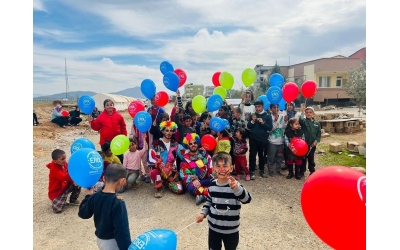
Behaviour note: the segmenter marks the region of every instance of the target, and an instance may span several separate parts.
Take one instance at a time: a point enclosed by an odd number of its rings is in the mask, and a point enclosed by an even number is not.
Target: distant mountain
[[[71,100],[77,100],[80,96],[84,95],[88,95],[92,96],[98,93],[90,91],[74,91],[68,93],[68,99]],[[63,93],[55,94],[51,95],[41,96],[33,98],[34,99],[64,99],[66,96],[65,92]]]
[[[43,96],[43,94],[33,94],[33,98]]]
[[[116,92],[110,93],[111,94],[121,95],[130,97],[142,99],[146,99],[146,98],[142,93],[140,87],[133,87],[135,88],[130,88]]]

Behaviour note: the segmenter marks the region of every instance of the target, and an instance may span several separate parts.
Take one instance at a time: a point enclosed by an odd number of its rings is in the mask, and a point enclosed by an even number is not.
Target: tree
[[[268,81],[269,81],[270,76],[275,73],[277,73],[283,75],[281,71],[281,67],[275,61],[275,65],[268,71],[268,78],[263,81],[259,86],[260,92],[262,92],[264,96],[265,95],[270,86]]]
[[[363,60],[360,67],[358,68],[351,68],[348,72],[348,80],[345,86],[344,87],[345,92],[351,97],[353,98],[353,100],[359,108],[359,114],[361,111],[362,106],[366,105],[366,62],[367,61]]]

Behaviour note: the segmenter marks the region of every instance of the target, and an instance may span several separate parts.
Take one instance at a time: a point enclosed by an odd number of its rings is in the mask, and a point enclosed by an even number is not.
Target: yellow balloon
[[[220,84],[224,89],[229,90],[233,87],[234,83],[234,77],[228,72],[222,72],[219,77],[219,80]]]
[[[256,81],[257,75],[255,70],[251,68],[246,68],[242,73],[242,81],[245,86],[248,87],[254,83]]]
[[[194,111],[199,114],[200,113],[202,113],[205,109],[206,111],[206,104],[207,102],[204,96],[200,95],[198,95],[194,97],[192,101],[192,106]]]
[[[220,86],[219,86],[214,89],[213,94],[217,94],[221,96],[223,100],[224,99],[225,99],[227,94],[226,91],[226,89],[224,87]]]

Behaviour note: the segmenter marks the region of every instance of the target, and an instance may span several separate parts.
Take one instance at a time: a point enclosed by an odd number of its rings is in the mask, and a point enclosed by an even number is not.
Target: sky
[[[66,58],[69,91],[89,91],[109,93],[141,85],[143,79],[150,79],[155,82],[157,91],[163,90],[173,94],[163,86],[160,62],[167,61],[186,72],[187,78],[186,84],[191,83],[212,86],[212,75],[218,71],[226,71],[231,73],[235,80],[234,89],[239,89],[244,86],[241,80],[241,74],[245,68],[253,68],[258,64],[272,66],[277,62],[280,66],[285,66],[325,57],[340,55],[347,56],[366,46],[366,1],[354,0],[305,0],[301,1],[287,0],[280,1],[264,0],[247,1],[243,0],[194,1],[176,0],[167,1],[123,0],[110,1],[102,0],[93,1],[63,0],[55,1],[33,0],[33,93],[45,95],[65,92],[65,60]]]

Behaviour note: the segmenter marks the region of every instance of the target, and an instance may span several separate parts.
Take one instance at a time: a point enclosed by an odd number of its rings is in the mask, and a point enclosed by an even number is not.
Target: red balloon
[[[69,112],[65,110],[64,109],[61,113],[62,116],[67,117],[69,116]]]
[[[293,138],[290,143],[289,146],[290,150],[297,156],[305,156],[308,152],[308,145],[303,139],[299,138]]]
[[[146,110],[144,105],[141,101],[137,100],[135,100],[131,102],[128,107],[128,112],[133,119],[134,117],[138,112]]]
[[[187,75],[186,75],[185,71],[182,71],[184,70],[177,68],[179,69],[175,69],[174,72],[174,73],[178,75],[180,81],[179,86],[179,87],[183,86],[187,79]]]
[[[292,102],[297,99],[299,93],[299,89],[296,83],[290,82],[289,82],[285,84],[284,85],[282,88],[282,98],[288,103]]]
[[[212,77],[212,81],[214,85],[214,86],[219,87],[217,86],[221,86],[219,80],[219,79],[221,72],[215,72]]]
[[[313,81],[311,80],[307,80],[302,84],[301,89],[302,95],[306,98],[310,98],[314,96],[317,91],[317,84]]]
[[[205,150],[210,151],[214,150],[216,146],[216,140],[212,135],[208,134],[205,134],[201,139],[201,145]]]
[[[158,91],[160,92],[156,93],[154,99],[157,106],[162,107],[169,103],[169,98],[168,94],[164,91]]]
[[[348,249],[366,249],[366,175],[356,170],[342,166],[330,166],[319,169],[305,180],[301,193],[301,205],[303,214],[309,226],[318,237],[332,248],[337,250]]]

